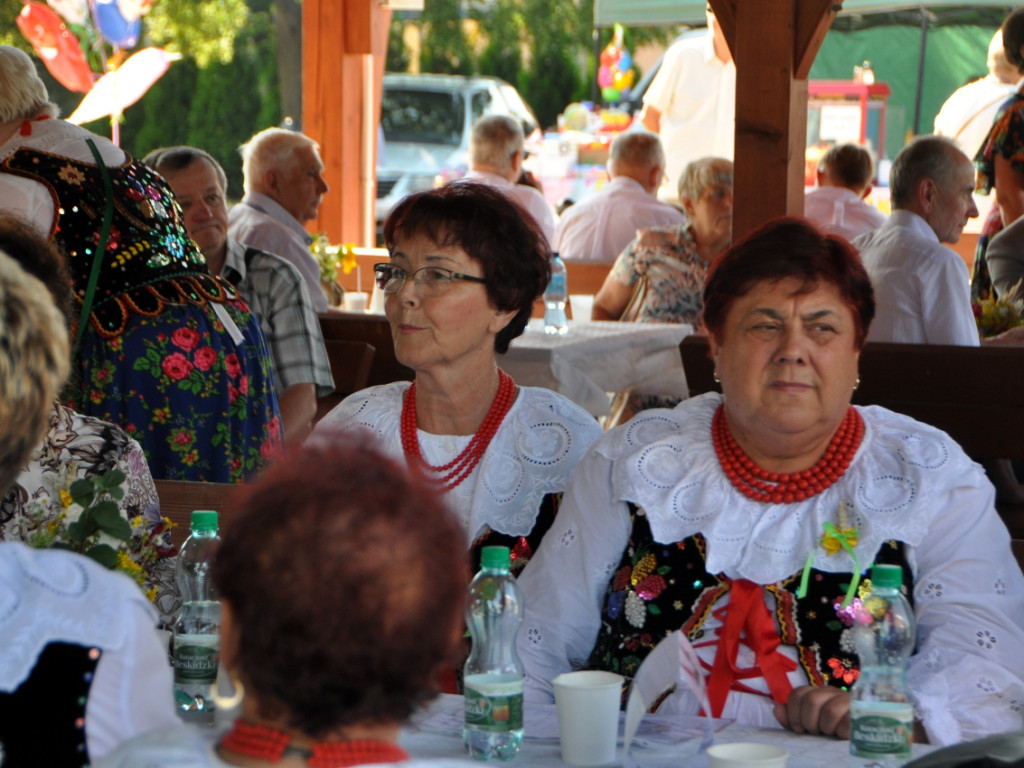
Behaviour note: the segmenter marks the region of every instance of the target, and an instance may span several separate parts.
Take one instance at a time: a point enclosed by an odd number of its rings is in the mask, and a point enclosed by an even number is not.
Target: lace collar
[[[804,503],[768,504],[751,501],[736,491],[722,472],[711,442],[710,424],[722,395],[709,394],[684,402],[674,409],[646,411],[599,442],[594,450],[612,461],[613,499],[637,503],[646,511],[655,540],[670,544],[700,531],[708,542],[708,571],[770,584],[801,570],[810,551],[814,567],[826,572],[850,572],[855,566],[846,551],[829,556],[820,544],[825,521],[836,525],[840,501],[850,504],[849,523],[859,528],[859,541],[855,549],[862,567],[867,567],[884,541],[895,539],[914,546],[920,542],[938,505],[936,499],[948,490],[950,479],[960,477],[972,464],[955,443],[938,430],[877,406],[858,409],[865,420],[865,437],[847,473],[835,485]]]
[[[518,397],[472,475],[462,484],[446,494],[447,501],[465,526],[468,544],[488,527],[500,533],[513,536],[525,536],[531,532],[544,495],[567,490],[571,473],[588,448],[601,434],[600,427],[591,415],[562,396],[542,388],[520,387]],[[402,398],[410,383],[399,382],[367,389],[348,398],[323,419],[311,439],[328,441],[333,433],[355,429],[367,429],[374,433],[388,454],[404,461],[400,437],[400,417]],[[421,449],[430,464],[443,464],[468,444],[470,436],[438,436],[419,431]]]

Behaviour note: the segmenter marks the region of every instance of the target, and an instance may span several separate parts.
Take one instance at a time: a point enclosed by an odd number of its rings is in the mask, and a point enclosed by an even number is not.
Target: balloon
[[[620,89],[620,91],[623,87],[627,87],[625,80],[625,74],[619,71],[616,71],[613,76],[613,85],[616,89]]]
[[[69,90],[87,93],[92,87],[94,77],[77,38],[66,26],[55,11],[40,2],[26,2],[17,18],[18,27],[40,57],[48,70],[59,83]]]
[[[94,7],[94,17],[96,26],[106,41],[115,46],[123,48],[130,48],[137,43],[141,30],[141,23],[138,18],[130,21],[123,16],[119,7],[115,0],[96,0]]]
[[[625,87],[620,90],[620,96],[622,101],[627,101],[630,99],[631,91],[631,87]]]
[[[603,88],[612,86],[614,78],[610,68],[606,66],[601,66],[598,72],[597,80],[599,86]]]
[[[621,97],[620,91],[613,87],[606,87],[602,89],[602,95],[605,101],[610,102],[618,102]]]
[[[68,22],[79,25],[86,25],[88,17],[88,9],[87,0],[48,0],[48,4],[54,9]]]
[[[624,72],[630,70],[632,65],[632,61],[631,56],[627,50],[623,50],[618,61],[618,66],[620,70]]]
[[[98,80],[79,106],[68,118],[68,123],[81,124],[110,115],[118,114],[142,97],[155,81],[166,72],[171,62],[181,58],[180,54],[166,52],[162,48],[149,47],[138,51],[123,62],[119,68],[106,74]]]
[[[615,63],[614,46],[607,46],[602,52],[600,56],[600,64],[603,66],[610,67]]]
[[[635,73],[633,70],[629,70],[622,73],[622,79],[623,85],[619,86],[617,82],[615,86],[622,88],[631,88],[634,83],[635,77]]]

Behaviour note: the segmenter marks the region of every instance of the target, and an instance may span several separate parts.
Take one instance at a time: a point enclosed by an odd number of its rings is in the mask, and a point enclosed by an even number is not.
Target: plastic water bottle
[[[551,269],[551,276],[548,286],[544,293],[545,311],[544,320],[544,331],[548,334],[565,335],[569,329],[565,310],[568,296],[567,270],[565,265],[556,252],[552,256],[550,261]]]
[[[911,694],[906,675],[906,665],[915,645],[915,619],[912,610],[901,593],[902,569],[897,565],[875,565],[871,570],[872,590],[857,613],[853,630],[853,638],[860,662],[860,672],[851,692],[851,734],[850,739],[851,765],[899,766],[910,759],[913,728],[913,707]]]
[[[465,721],[463,739],[471,756],[483,760],[494,758],[509,760],[519,752],[523,736],[523,668],[516,651],[515,641],[522,619],[522,597],[518,585],[509,572],[510,554],[508,547],[490,546],[481,550],[481,569],[471,583],[465,614],[472,640],[472,649],[464,668]]]
[[[211,579],[211,569],[214,555],[219,544],[217,511],[193,511],[191,519],[191,534],[180,549],[177,562],[176,578],[183,601],[180,614],[174,628],[174,693],[180,717],[188,723],[214,725],[214,704],[211,694],[217,678],[220,642],[219,634],[220,618],[220,604]]]

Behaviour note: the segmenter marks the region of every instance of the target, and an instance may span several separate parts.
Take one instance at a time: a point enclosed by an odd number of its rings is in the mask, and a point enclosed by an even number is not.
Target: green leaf
[[[116,568],[118,561],[117,551],[106,544],[98,544],[84,553],[98,563],[112,570]]]
[[[135,360],[133,364],[133,371],[146,372],[150,370],[150,364],[148,360],[144,357],[140,357]]]
[[[78,479],[72,483],[69,490],[73,501],[77,503],[84,508],[88,508],[94,500],[96,494],[94,481],[90,479]]]
[[[830,621],[826,623],[826,627],[830,630],[835,631],[841,629],[842,625],[839,621]]]
[[[660,567],[656,569],[656,573],[663,576],[667,575],[673,568],[670,566],[666,565]]]
[[[647,611],[653,615],[660,615],[662,612],[658,606],[653,604],[647,604]]]
[[[75,543],[80,543],[93,533],[94,529],[87,515],[83,514],[83,517],[68,526],[68,535],[71,541]]]
[[[112,469],[96,479],[96,487],[101,490],[108,492],[115,488],[122,486],[126,479],[126,474],[122,471],[118,469]]]
[[[131,527],[127,520],[121,516],[117,507],[112,501],[102,501],[96,505],[92,511],[95,522],[99,529],[115,538],[126,541],[131,537]]]

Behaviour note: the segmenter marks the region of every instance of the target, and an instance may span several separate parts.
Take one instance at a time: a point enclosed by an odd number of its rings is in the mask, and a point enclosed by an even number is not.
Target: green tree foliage
[[[573,3],[554,3],[549,0],[522,0],[523,16],[529,20],[527,31],[532,57],[528,67],[519,77],[518,84],[522,95],[532,107],[542,126],[553,126],[564,107],[571,102],[583,97],[585,88],[580,76],[574,55],[578,48],[576,35],[579,14]]]
[[[392,17],[390,25],[385,67],[387,71],[396,72],[406,72],[409,68],[410,60],[409,53],[404,43],[403,32],[406,23],[406,19],[396,13]]]
[[[518,82],[522,67],[522,42],[525,31],[525,24],[517,0],[498,0],[488,15],[476,14],[481,26],[489,32],[489,39],[480,56],[478,68],[481,74],[496,76],[514,84]]]
[[[460,8],[460,0],[431,0],[426,4],[420,20],[424,29],[423,44],[420,63],[421,71],[426,72],[468,75],[473,74],[475,61],[463,25]]]

